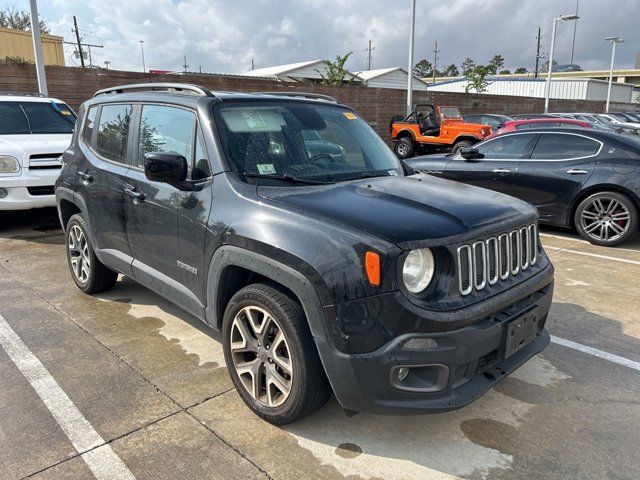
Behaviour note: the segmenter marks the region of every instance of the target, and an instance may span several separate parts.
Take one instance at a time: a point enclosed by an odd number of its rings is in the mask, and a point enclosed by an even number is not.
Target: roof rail
[[[328,101],[334,103],[342,103],[334,97],[328,95],[320,94],[309,92],[296,92],[278,91],[273,92],[253,92],[257,94],[271,95],[282,96],[299,97],[313,99]]]
[[[152,90],[150,91],[163,90],[181,92],[189,92],[198,94],[204,96],[214,97],[215,95],[208,89],[198,85],[182,83],[171,83],[165,82],[163,83],[146,83],[122,85],[107,88],[97,91],[94,95],[94,97],[103,94],[116,94],[131,90]]]
[[[34,93],[36,92],[27,93],[11,91],[0,91],[0,95],[15,96],[27,96],[34,97],[49,98],[49,96],[41,93]]]

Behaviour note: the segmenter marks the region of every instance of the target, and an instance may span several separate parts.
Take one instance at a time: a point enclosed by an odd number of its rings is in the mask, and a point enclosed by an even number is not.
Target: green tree
[[[542,66],[540,71],[544,72],[548,72],[549,65],[549,61],[547,60]],[[553,66],[559,65],[558,64],[558,62],[554,60],[553,62]]]
[[[490,61],[487,66],[489,69],[490,74],[495,75],[498,71],[504,67],[504,58],[502,55],[496,54]]]
[[[468,58],[467,58],[462,62],[461,66],[462,74],[466,76],[470,72],[475,68],[475,63],[472,59]]]
[[[502,75],[512,74],[511,73],[511,71],[507,69],[505,69],[498,72]]]
[[[30,14],[24,10],[18,10],[13,6],[8,6],[1,10],[0,11],[0,27],[20,30],[31,31],[31,23]],[[40,20],[39,22],[40,32],[44,34],[50,34],[49,29],[45,20]]]
[[[336,55],[336,61],[325,60],[327,66],[325,72],[323,72],[317,69],[316,70],[322,79],[322,83],[330,85],[343,85],[348,74],[345,64],[353,52],[351,51],[342,56]],[[353,80],[352,78],[346,82],[350,84]]]
[[[456,65],[454,64],[450,64],[452,65],[447,66],[443,73],[444,77],[455,77],[460,75],[459,71]]]
[[[491,74],[491,67],[487,65],[476,65],[472,70],[467,73],[468,82],[464,92],[468,93],[473,90],[477,93],[482,93],[486,91],[488,86],[490,82],[486,80],[486,77]]]
[[[515,69],[514,73],[517,74],[526,74],[528,72],[526,67],[519,67]]]
[[[421,78],[431,77],[433,74],[433,65],[427,59],[422,59],[414,65],[413,70],[413,74],[418,77]]]
[[[7,56],[3,58],[0,58],[0,64],[7,64],[20,65],[33,64],[33,61],[30,60],[20,56]]]

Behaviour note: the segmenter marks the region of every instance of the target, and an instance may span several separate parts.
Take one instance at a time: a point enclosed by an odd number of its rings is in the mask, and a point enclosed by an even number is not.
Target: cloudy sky
[[[93,63],[102,65],[107,59],[112,69],[141,70],[140,39],[144,42],[147,69],[182,70],[185,54],[190,70],[217,73],[239,73],[249,70],[253,58],[257,68],[301,61],[326,58],[353,51],[348,67],[354,71],[366,68],[366,49],[369,38],[374,42],[373,68],[406,66],[411,0],[67,0],[39,0],[40,16],[49,23],[52,33],[73,41],[72,16],[77,16],[84,42],[104,45],[104,49],[92,49]],[[549,51],[552,18],[557,15],[575,13],[577,0],[417,0],[415,60],[433,57],[434,41],[438,41],[440,52],[438,65],[459,64],[467,57],[484,64],[496,53],[504,55],[506,68],[534,67],[537,27],[542,26],[542,52]],[[616,67],[634,67],[640,44],[640,0],[580,0],[574,61],[586,69],[609,69],[610,47],[602,38],[614,35],[626,38],[617,53]],[[569,63],[574,23],[559,24],[555,57],[559,63]],[[73,47],[66,46],[67,65],[74,65]],[[28,9],[28,0],[11,0],[15,7]]]

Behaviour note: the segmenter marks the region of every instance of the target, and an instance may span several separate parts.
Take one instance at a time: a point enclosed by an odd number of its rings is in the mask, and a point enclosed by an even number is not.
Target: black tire
[[[406,159],[411,157],[415,154],[416,146],[412,139],[408,137],[403,137],[395,143],[394,147],[394,151],[397,157],[401,159]]]
[[[470,141],[466,140],[463,140],[456,142],[452,148],[452,153],[456,153],[462,149],[471,147],[474,144]]]
[[[582,200],[575,210],[573,221],[576,229],[581,237],[593,244],[603,246],[613,246],[620,245],[632,239],[638,231],[638,209],[632,200],[624,194],[612,191],[601,191],[593,194]]]
[[[95,293],[107,290],[113,287],[117,280],[118,274],[105,266],[96,256],[92,246],[88,233],[88,228],[81,214],[74,214],[67,223],[65,230],[65,243],[66,253],[71,275],[79,289],[88,294]],[[71,246],[73,241],[71,237],[77,233],[77,228],[81,231],[85,241],[86,249],[84,255],[74,250]],[[88,273],[85,278],[77,273],[73,263],[73,258],[78,258],[77,262],[83,262],[84,258],[88,258]]]
[[[281,425],[288,424],[311,414],[324,405],[329,397],[331,390],[301,306],[291,295],[274,283],[266,282],[253,284],[243,288],[234,295],[226,306],[222,328],[224,356],[231,378],[242,399],[253,412],[270,423]],[[257,308],[266,311],[275,322],[284,335],[292,371],[288,396],[280,405],[270,406],[256,398],[241,379],[236,367],[237,356],[246,354],[232,352],[232,331],[236,317],[240,319],[245,308]],[[265,339],[262,345],[262,352],[255,353],[255,361],[262,361],[266,352],[269,340]],[[251,356],[238,362],[251,363],[253,352],[246,352]],[[260,346],[260,336],[256,335],[253,339]],[[267,369],[271,367],[263,361],[262,368]],[[277,368],[273,361],[269,360],[273,368]],[[273,355],[275,347],[270,351]]]

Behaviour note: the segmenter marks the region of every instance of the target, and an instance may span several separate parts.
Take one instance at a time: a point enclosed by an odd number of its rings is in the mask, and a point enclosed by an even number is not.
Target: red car
[[[505,133],[529,129],[542,128],[560,128],[564,127],[573,128],[592,128],[592,126],[589,122],[566,118],[537,118],[533,119],[528,119],[509,121],[505,122],[505,126],[501,129],[485,138],[489,139]]]

